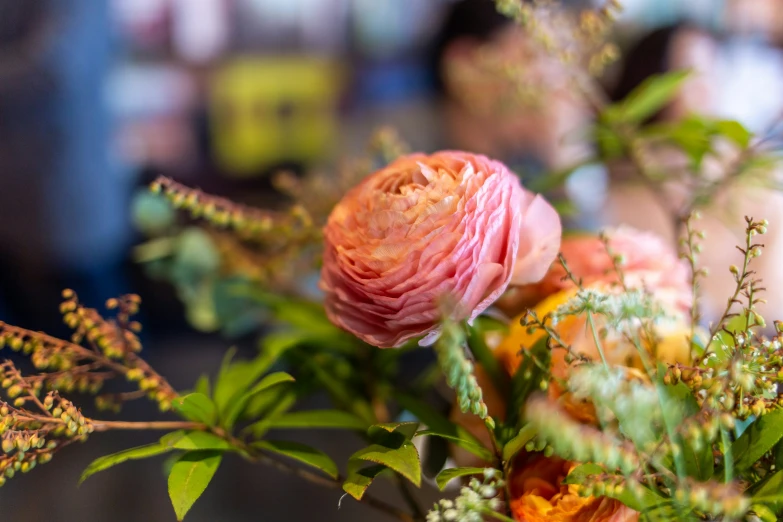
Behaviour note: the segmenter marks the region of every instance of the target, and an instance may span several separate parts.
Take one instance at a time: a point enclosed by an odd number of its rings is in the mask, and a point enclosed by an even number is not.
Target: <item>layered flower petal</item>
[[[320,286],[325,293],[326,312],[332,322],[370,344],[381,347],[393,347],[423,336],[423,343],[433,342],[437,337],[441,314],[438,299],[449,298],[453,303],[453,320],[473,320],[503,293],[513,276],[526,281],[535,281],[543,276],[559,249],[560,223],[558,216],[544,200],[524,190],[517,177],[502,164],[479,155],[448,151],[431,155],[415,154],[403,157],[370,176],[349,192],[333,211],[324,230],[325,252]],[[515,270],[518,256],[522,259]]]

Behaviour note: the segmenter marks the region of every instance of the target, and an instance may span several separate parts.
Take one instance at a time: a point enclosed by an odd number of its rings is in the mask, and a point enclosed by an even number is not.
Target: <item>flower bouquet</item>
[[[224,458],[242,458],[335,490],[335,509],[346,495],[397,521],[483,521],[778,520],[783,513],[783,323],[765,321],[756,311],[765,291],[754,271],[768,222],[746,217],[741,266],[726,266],[736,284],[714,321],[702,321],[699,304],[701,234],[697,210],[722,183],[702,177],[701,160],[715,152],[718,139],[734,143],[738,159],[725,179],[730,183],[774,164],[740,123],[693,118],[680,125],[652,130],[642,121],[666,104],[684,78],[676,74],[654,78],[618,104],[599,106],[593,132],[601,145],[591,163],[627,158],[654,188],[661,180],[641,155],[650,141],[669,143],[690,157],[691,198],[674,217],[683,229],[679,251],[651,234],[621,227],[599,234],[563,234],[559,213],[500,162],[461,150],[411,155],[387,130],[376,143],[377,155],[342,170],[336,178],[279,179],[279,185],[300,202],[283,212],[254,209],[160,178],[145,205],[171,205],[205,226],[180,228],[177,215],[164,212],[167,222],[137,253],[153,275],[175,284],[195,326],[235,333],[265,325],[256,358],[236,361],[230,351],[216,375],[204,375],[188,391],[178,391],[140,356],[138,296],[122,296],[107,303],[108,315],[83,305],[72,291],[65,291],[61,313],[74,334],[68,341],[0,322],[0,347],[29,355],[37,373],[25,375],[9,360],[0,366],[4,400],[0,401],[0,485],[101,431],[162,430],[160,441],[97,459],[84,470],[82,481],[126,461],[168,455],[168,491],[178,520],[182,520],[210,483]],[[340,464],[319,449],[273,436],[280,429],[344,429],[359,435],[363,445]],[[109,417],[127,401],[146,397],[156,402],[167,418],[138,422],[88,417],[66,397],[75,392],[95,394],[97,406]],[[400,490],[405,503],[391,504],[373,495],[373,482],[390,479]],[[426,510],[412,487],[438,487],[444,498]],[[502,1],[499,6],[523,24],[535,18],[523,4]],[[302,410],[297,403],[315,393],[329,396],[329,409]],[[103,394],[103,384],[114,378],[127,381],[130,390]],[[319,291],[314,297],[306,279],[316,267]],[[420,353],[433,355],[426,365],[411,361]],[[591,10],[584,20],[603,20]]]

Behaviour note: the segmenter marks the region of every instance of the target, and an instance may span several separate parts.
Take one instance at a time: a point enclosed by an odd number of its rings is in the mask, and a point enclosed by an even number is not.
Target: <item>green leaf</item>
[[[252,433],[255,438],[260,438],[271,428],[271,424],[288,411],[295,404],[298,397],[297,391],[291,386],[284,386],[271,389],[256,395],[249,403],[246,409],[246,416],[249,418],[256,418],[260,420],[248,426],[243,430]]]
[[[619,111],[610,114],[612,118],[623,122],[634,123],[639,123],[652,116],[671,102],[690,73],[689,71],[674,71],[664,74],[651,76],[636,88],[623,100],[619,104]]]
[[[84,471],[81,476],[79,483],[80,484],[94,474],[130,460],[138,460],[152,457],[170,451],[170,448],[165,447],[158,443],[133,448],[109,455],[101,457],[93,461]]]
[[[365,431],[368,427],[366,423],[351,413],[345,412],[338,410],[314,410],[312,411],[300,411],[287,413],[269,422],[268,427],[279,429],[304,428],[326,428],[343,429]]]
[[[755,504],[764,504],[777,514],[783,514],[783,469],[768,476],[763,480],[749,489],[752,493],[752,502]]]
[[[350,460],[361,460],[383,465],[393,470],[409,480],[417,486],[421,485],[421,465],[417,449],[410,440],[406,440],[399,448],[391,448],[377,444],[373,444],[356,452],[351,456]]]
[[[448,441],[444,439],[435,437],[431,437],[425,440],[426,444],[423,459],[423,471],[427,477],[435,477],[439,472],[443,470],[446,463],[451,453]]]
[[[339,474],[338,468],[334,461],[327,455],[321,451],[306,445],[289,441],[280,441],[264,440],[253,443],[252,446],[258,448],[291,458],[322,471],[333,478],[337,478]]]
[[[658,391],[660,396],[662,410],[667,426],[679,426],[685,418],[696,415],[700,409],[690,389],[682,383],[675,385],[665,385],[658,383]],[[688,476],[704,481],[712,477],[714,473],[714,459],[711,446],[704,444],[698,450],[688,441],[683,437],[678,437],[682,450],[682,454],[686,472]]]
[[[367,429],[367,433],[371,440],[379,441],[390,440],[387,434],[399,434],[406,440],[410,440],[415,434],[420,424],[419,422],[413,421],[407,421],[403,422],[397,422],[374,424]]]
[[[739,146],[744,149],[749,146],[752,136],[751,132],[739,122],[731,120],[720,120],[714,123],[717,131],[717,132],[736,143]]]
[[[760,417],[752,424],[746,430],[732,445],[732,453],[734,457],[734,467],[737,472],[745,471],[755,464],[762,456],[774,448],[783,438],[783,410],[775,410]]]
[[[294,378],[290,375],[284,372],[276,372],[266,376],[248,391],[239,397],[240,398],[228,405],[222,418],[222,426],[227,429],[231,429],[244,411],[247,405],[254,395],[258,394],[273,387],[284,383],[293,382]]]
[[[759,519],[763,522],[778,522],[779,520],[774,511],[765,505],[761,504],[755,504],[750,507],[750,512],[754,513],[758,519]],[[783,495],[779,495],[781,498],[783,501]]]
[[[200,431],[192,431],[188,432],[176,432],[166,435],[160,439],[160,444],[167,448],[186,450],[215,450],[224,451],[233,449],[233,446],[225,440],[211,433]]]
[[[203,373],[196,382],[193,390],[195,393],[199,393],[209,397],[211,396],[211,386],[209,376]]]
[[[446,416],[435,410],[432,406],[421,400],[411,395],[401,392],[394,392],[394,397],[400,406],[412,414],[431,430],[457,437],[463,435],[459,432],[464,432],[464,438],[468,439],[472,438],[474,442],[478,444],[478,440],[461,427],[449,420]]]
[[[520,430],[516,436],[515,436],[505,444],[502,450],[503,461],[506,462],[510,461],[516,454],[524,448],[526,444],[534,438],[536,434],[535,428],[531,425],[527,424]]]
[[[360,502],[367,489],[378,475],[388,468],[384,465],[375,465],[362,468],[358,465],[356,460],[353,462],[349,461],[347,478],[343,484],[343,490]]]
[[[203,494],[217,470],[222,459],[221,453],[213,451],[196,451],[186,453],[173,465],[168,478],[168,485],[169,495],[177,517],[177,521],[182,521],[197,499]]]
[[[324,387],[331,397],[333,401],[342,407],[350,411],[369,424],[371,424],[376,421],[375,415],[369,402],[358,395],[357,391],[351,388],[349,383],[327,370],[325,366],[311,357],[302,358],[301,362],[307,369],[311,371],[319,384]]]
[[[214,401],[217,407],[219,414],[223,415],[245,392],[273,366],[286,351],[294,347],[306,338],[302,333],[289,333],[281,332],[268,335],[261,342],[261,353],[251,361],[240,361],[231,363],[234,351],[229,351],[226,355],[217,380],[214,387]]]
[[[460,467],[456,468],[452,468],[441,471],[436,478],[436,483],[441,491],[444,490],[445,486],[453,479],[469,475],[474,475],[483,474],[485,468],[469,467]]]
[[[416,433],[415,436],[425,436],[438,437],[452,442],[459,447],[469,452],[485,461],[491,461],[494,457],[493,453],[487,448],[474,442],[449,434],[438,432],[434,430],[423,430]]]
[[[214,426],[217,416],[215,405],[208,396],[201,393],[191,393],[191,394],[180,397],[172,401],[172,407],[189,420],[206,424],[208,426]]]

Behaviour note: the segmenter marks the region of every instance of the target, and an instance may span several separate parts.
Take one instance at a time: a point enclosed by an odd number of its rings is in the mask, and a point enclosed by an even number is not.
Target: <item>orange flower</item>
[[[510,502],[510,507],[516,520],[523,522],[634,522],[638,520],[639,514],[618,501],[604,497],[583,497],[578,494],[579,485],[562,485],[563,480],[576,465],[555,457],[546,457],[538,455],[523,455],[514,465],[509,483],[512,498]]]
[[[690,363],[689,323],[678,308],[665,310],[672,315],[655,323],[655,332],[658,337],[655,358],[668,363]],[[546,334],[543,330],[537,329],[528,334],[528,328],[521,324],[524,315],[520,315],[512,321],[509,334],[496,350],[496,355],[504,364],[511,375],[515,372],[523,358],[523,351],[530,348]],[[585,355],[594,360],[599,360],[599,354],[585,315],[563,317],[553,327],[563,342],[571,346],[574,352]],[[609,331],[608,336],[600,342],[609,365],[625,366],[642,369],[641,359],[635,346],[617,333]],[[540,319],[553,312],[559,307],[567,303],[578,292],[574,287],[559,292],[545,299],[532,309]],[[566,351],[560,349],[552,351],[552,371],[555,378],[563,379],[567,377],[568,365],[565,360]],[[600,282],[591,287],[599,290],[612,291]],[[601,317],[594,317],[600,329]],[[659,303],[664,307],[673,303]]]
[[[626,285],[631,288],[643,288],[653,293],[658,300],[668,302],[674,310],[689,311],[692,298],[687,266],[679,259],[675,251],[664,243],[662,239],[652,233],[639,231],[628,226],[606,231],[609,250],[613,255],[621,257],[620,265]],[[599,237],[590,235],[579,235],[563,238],[561,252],[572,274],[586,285],[599,284],[617,284],[619,279],[618,274],[603,242]],[[498,301],[498,306],[511,315],[515,315],[528,306],[532,306],[549,296],[567,289],[575,288],[573,282],[567,278],[565,270],[559,261],[555,261],[543,279],[537,283],[513,288]]]

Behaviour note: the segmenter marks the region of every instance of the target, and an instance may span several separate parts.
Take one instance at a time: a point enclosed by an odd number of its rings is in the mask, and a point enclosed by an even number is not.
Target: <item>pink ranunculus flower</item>
[[[436,339],[442,314],[438,302],[443,296],[453,299],[453,320],[472,320],[495,301],[513,278],[520,283],[532,283],[544,276],[559,248],[561,227],[558,215],[544,199],[523,189],[517,177],[502,164],[479,155],[446,150],[432,155],[414,154],[403,157],[370,176],[348,193],[332,212],[325,228],[325,251],[320,286],[325,293],[325,309],[331,321],[368,343],[380,347],[398,346],[413,338],[424,336],[420,344],[430,344]]]
[[[692,302],[692,292],[688,266],[678,256],[676,251],[655,234],[641,231],[626,226],[605,231],[610,252],[621,257],[620,265],[626,285],[632,288],[645,288],[654,294],[658,300],[671,305],[682,311],[689,310]],[[619,278],[602,240],[595,236],[575,236],[563,239],[561,251],[572,273],[586,285],[594,283],[617,283]],[[542,298],[573,286],[560,263],[554,263],[544,278],[534,286]]]

